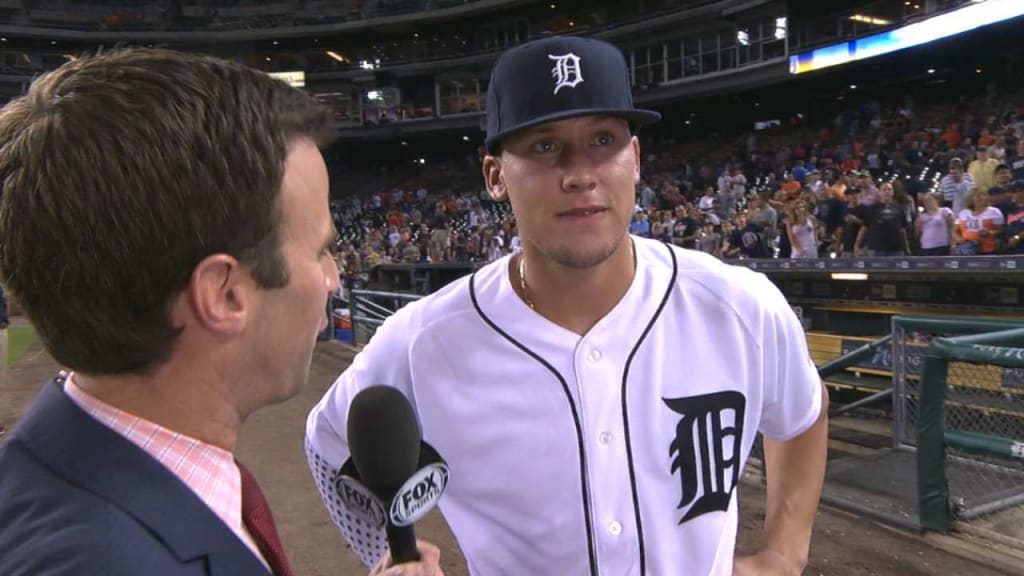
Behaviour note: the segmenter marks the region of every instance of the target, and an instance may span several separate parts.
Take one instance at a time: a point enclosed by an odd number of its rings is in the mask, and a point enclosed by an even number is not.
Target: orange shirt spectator
[[[954,149],[959,146],[961,138],[957,124],[951,124],[943,134],[943,138],[951,149]]]
[[[798,181],[794,180],[789,180],[782,185],[782,189],[785,194],[787,198],[792,198],[796,195],[798,195],[802,187]]]
[[[392,226],[400,228],[406,226],[406,218],[404,214],[397,212],[392,212],[388,215],[387,222],[388,226]]]
[[[987,254],[994,253],[997,247],[997,239],[1005,224],[1005,218],[999,209],[990,205],[988,193],[976,188],[969,193],[965,203],[967,207],[957,215],[956,234],[960,239],[978,243],[978,254]]]

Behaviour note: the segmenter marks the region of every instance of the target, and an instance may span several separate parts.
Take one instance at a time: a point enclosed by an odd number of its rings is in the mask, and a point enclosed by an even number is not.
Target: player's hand
[[[797,563],[772,550],[764,549],[753,555],[735,557],[734,561],[733,576],[800,576],[803,570]]]
[[[418,539],[417,546],[421,559],[417,562],[393,565],[390,553],[384,556],[371,571],[370,576],[445,576],[439,564],[440,556],[440,550],[436,546]]]

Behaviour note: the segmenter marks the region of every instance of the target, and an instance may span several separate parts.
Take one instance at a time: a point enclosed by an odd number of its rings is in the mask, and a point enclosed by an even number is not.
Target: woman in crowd
[[[1005,225],[1005,220],[1001,211],[990,205],[987,191],[976,187],[970,191],[965,202],[966,208],[960,211],[957,218],[954,239],[954,252],[958,255],[987,254],[994,254],[998,246],[998,240]]]
[[[924,212],[918,216],[915,222],[915,234],[920,246],[920,256],[949,256],[956,222],[956,218],[950,208],[940,205],[940,197],[934,193],[924,193],[923,198]]]
[[[798,201],[794,205],[786,225],[786,229],[791,249],[791,258],[795,259],[802,258],[818,258],[818,248],[816,236],[816,224],[813,217],[809,213],[807,205],[804,201]]]

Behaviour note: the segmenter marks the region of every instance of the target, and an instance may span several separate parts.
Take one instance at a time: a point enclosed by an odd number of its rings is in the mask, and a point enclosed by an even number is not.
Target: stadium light
[[[849,20],[856,22],[874,25],[883,26],[892,24],[893,21],[860,14],[855,14],[849,17]]]
[[[848,273],[836,272],[831,274],[831,278],[834,280],[840,280],[863,281],[868,280],[868,274],[864,273]]]
[[[774,35],[775,39],[780,40],[784,40],[787,36],[787,17],[780,17],[775,19],[775,31]]]

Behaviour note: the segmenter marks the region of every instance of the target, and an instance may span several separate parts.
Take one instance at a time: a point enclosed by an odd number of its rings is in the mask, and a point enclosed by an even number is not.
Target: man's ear
[[[502,173],[502,165],[500,157],[488,154],[483,158],[482,168],[484,180],[489,194],[492,200],[496,202],[503,202],[508,200],[508,193]]]
[[[236,334],[244,330],[248,316],[254,303],[252,299],[254,284],[246,271],[234,257],[224,254],[213,254],[204,259],[195,267],[186,289],[188,293],[187,300],[192,310],[192,314],[196,323],[210,331],[225,334]]]

